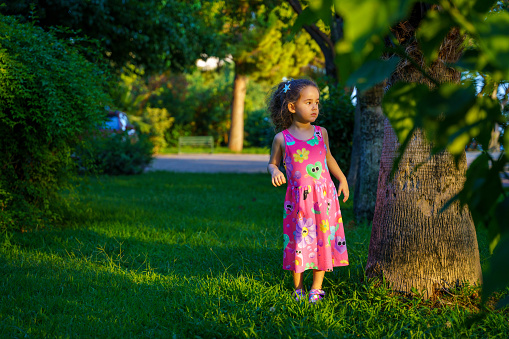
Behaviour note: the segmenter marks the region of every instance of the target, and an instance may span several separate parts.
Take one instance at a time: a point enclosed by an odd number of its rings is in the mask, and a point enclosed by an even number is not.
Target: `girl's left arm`
[[[327,148],[327,152],[326,156],[327,164],[329,171],[333,176],[339,180],[338,195],[339,197],[343,192],[344,197],[343,202],[347,201],[349,197],[349,189],[346,177],[335,160],[330,151],[328,134],[325,128],[321,127],[321,129],[325,144]]]

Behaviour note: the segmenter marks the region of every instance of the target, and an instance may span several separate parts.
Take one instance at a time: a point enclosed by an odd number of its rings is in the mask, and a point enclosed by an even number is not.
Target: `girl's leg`
[[[303,289],[303,275],[304,274],[300,273],[293,272],[294,285],[296,290],[301,289]]]
[[[315,270],[313,270],[313,281],[310,292],[309,293],[309,302],[313,304],[322,300],[325,295],[325,294],[322,290],[322,284],[324,277],[325,271]]]
[[[325,272],[326,271],[314,270],[313,271],[313,282],[311,288],[312,289],[322,290],[322,283],[324,278]]]

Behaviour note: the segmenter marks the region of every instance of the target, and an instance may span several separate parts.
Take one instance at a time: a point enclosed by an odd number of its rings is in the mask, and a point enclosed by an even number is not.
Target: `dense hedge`
[[[105,116],[104,106],[110,102],[103,88],[105,74],[99,68],[82,57],[74,46],[72,40],[65,41],[57,39],[54,35],[30,24],[22,24],[12,17],[0,15],[0,223],[0,229],[28,229],[41,226],[50,219],[55,217],[51,212],[51,206],[59,191],[70,187],[75,167],[71,157],[75,147],[90,128],[99,125]]]

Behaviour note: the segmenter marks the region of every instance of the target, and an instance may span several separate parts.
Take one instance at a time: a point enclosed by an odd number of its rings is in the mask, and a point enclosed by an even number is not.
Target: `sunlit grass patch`
[[[436,300],[423,300],[405,297],[392,292],[382,283],[365,279],[364,272],[371,230],[367,224],[356,225],[352,220],[352,201],[342,205],[350,264],[327,274],[324,284],[326,299],[315,307],[305,303],[297,303],[291,298],[292,282],[290,274],[282,270],[281,235],[282,206],[285,188],[273,188],[266,174],[196,174],[152,172],[137,177],[102,177],[91,182],[89,187],[66,213],[67,225],[48,230],[4,236],[0,248],[0,337],[48,336],[77,337],[235,337],[385,337],[459,336],[504,337],[509,331],[508,310],[489,311],[485,317],[471,324],[479,306],[478,289],[474,288],[452,291]],[[488,255],[485,230],[478,230],[483,266]],[[308,288],[311,282],[311,273],[307,271],[305,280]]]

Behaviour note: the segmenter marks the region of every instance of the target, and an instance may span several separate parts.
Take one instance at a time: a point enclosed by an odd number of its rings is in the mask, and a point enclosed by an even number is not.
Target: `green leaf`
[[[475,1],[475,3],[473,7],[474,10],[479,13],[485,13],[489,11],[494,5],[497,1],[495,0],[483,0],[481,1]]]
[[[417,38],[426,62],[429,63],[437,59],[439,48],[450,29],[454,26],[454,22],[448,14],[449,13],[434,10],[428,11],[426,16],[420,24],[419,28],[416,33]]]
[[[509,263],[507,259],[509,256],[509,233],[505,232],[502,236],[500,241],[496,247],[490,259],[489,268],[483,273],[484,279],[484,283],[482,291],[482,302],[485,303],[490,295],[494,292],[500,290],[509,284]],[[506,303],[505,299],[502,303]]]
[[[319,0],[315,1],[311,1],[309,4],[309,8],[314,12],[315,12],[317,17],[322,20],[325,24],[325,25],[329,26],[331,25],[332,13],[333,0]]]
[[[344,19],[344,24],[345,40],[352,44],[356,52],[361,52],[364,48],[364,44],[370,39],[372,35],[379,35],[383,36],[388,31],[390,26],[406,17],[409,13],[411,6],[417,1],[411,0],[404,0],[400,1],[394,0],[383,1],[375,0],[335,0],[334,3],[337,10]]]
[[[488,16],[487,20],[478,25],[479,37],[479,46],[483,53],[488,58],[489,62],[493,67],[492,76],[494,81],[500,81],[509,78],[509,56],[509,40],[507,37],[507,32],[509,32],[509,12],[500,12]]]
[[[344,81],[349,78],[351,73],[358,69],[368,60],[372,60],[381,56],[381,52],[384,46],[384,38],[388,33],[391,26],[406,17],[409,13],[411,6],[417,1],[409,0],[398,1],[392,0],[387,1],[369,0],[335,0],[334,4],[337,11],[344,20],[344,38],[336,44],[335,49],[341,63],[337,63],[340,75],[340,80]]]
[[[402,83],[400,82],[393,85],[385,95],[382,104],[384,114],[388,117],[400,143],[404,141],[415,127],[420,127],[420,120],[417,116],[417,107],[418,103],[428,92],[427,86],[413,83]]]
[[[317,22],[319,18],[319,17],[317,13],[318,12],[312,11],[310,7],[307,7],[303,9],[303,10],[298,16],[293,26],[292,25],[291,34],[293,35],[297,34],[305,25],[309,25],[313,24]]]
[[[395,69],[399,61],[399,58],[394,57],[387,60],[371,60],[367,62],[351,75],[347,82],[347,86],[356,86],[358,90],[363,91],[383,81],[389,77]]]

